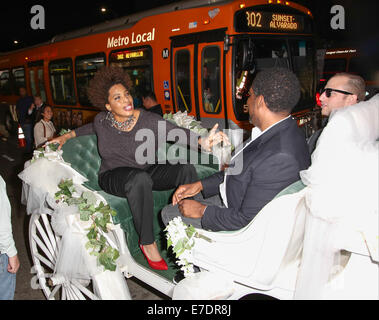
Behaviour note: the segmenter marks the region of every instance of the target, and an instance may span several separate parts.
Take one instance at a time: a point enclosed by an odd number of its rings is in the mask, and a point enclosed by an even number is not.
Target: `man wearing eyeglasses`
[[[345,73],[339,73],[329,79],[320,97],[321,107],[322,108],[321,113],[324,117],[329,117],[334,110],[340,109],[357,103],[364,100],[366,95],[365,83],[362,77],[353,74]],[[312,153],[316,147],[317,141],[322,132],[323,128],[321,128],[312,135],[309,139],[308,144],[310,152]]]

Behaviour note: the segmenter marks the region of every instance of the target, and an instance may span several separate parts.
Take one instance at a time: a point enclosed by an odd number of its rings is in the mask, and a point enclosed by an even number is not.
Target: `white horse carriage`
[[[45,157],[36,160],[19,175],[24,182],[23,200],[31,217],[29,232],[31,252],[40,287],[48,299],[131,299],[130,294],[124,277],[135,277],[173,299],[238,299],[258,293],[281,299],[379,299],[378,282],[378,174],[379,94],[370,100],[338,111],[332,115],[320,138],[309,169],[301,173],[301,180],[288,187],[262,209],[249,225],[240,230],[231,232],[211,232],[197,229],[176,239],[169,237],[174,246],[183,239],[189,246],[179,252],[178,259],[189,271],[192,264],[198,266],[201,272],[191,273],[177,285],[171,280],[178,268],[171,248],[167,248],[167,239],[159,220],[159,212],[168,201],[172,191],[154,193],[155,215],[154,225],[158,247],[170,268],[166,271],[157,271],[149,268],[138,247],[138,237],[135,232],[126,200],[108,195],[98,188],[96,175],[100,160],[96,150],[96,137],[90,136],[69,140],[63,149],[63,161],[56,152],[45,153]],[[200,177],[211,174],[217,169],[201,165],[195,165]],[[185,227],[178,220],[171,225],[171,232],[179,231]],[[57,186],[62,180],[72,179],[72,184]],[[106,204],[116,211],[117,215],[109,208]]]

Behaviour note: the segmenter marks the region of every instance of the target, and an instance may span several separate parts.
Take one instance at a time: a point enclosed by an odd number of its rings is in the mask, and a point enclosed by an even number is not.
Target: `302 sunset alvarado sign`
[[[302,32],[304,31],[308,33],[311,31],[309,18],[299,14],[285,13],[271,12],[255,10],[244,10],[236,13],[235,20],[235,27],[237,32],[268,32],[272,33],[279,32]]]
[[[154,41],[155,37],[155,29],[154,27],[151,31],[142,33],[137,33],[137,35],[134,31],[129,37],[129,35],[116,37],[109,37],[107,40],[107,48],[115,48],[123,46],[126,46],[130,44],[138,44],[147,42]]]
[[[246,11],[246,26],[252,29],[258,30],[260,29],[273,31],[278,30],[283,30],[290,31],[288,30],[298,31],[303,29],[303,22],[300,16],[291,14],[282,14],[265,12],[253,11]]]

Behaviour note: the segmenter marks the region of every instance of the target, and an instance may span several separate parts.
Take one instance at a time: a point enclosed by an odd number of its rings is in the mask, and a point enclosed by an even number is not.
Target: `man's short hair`
[[[142,95],[144,99],[149,98],[150,98],[155,101],[157,101],[155,93],[152,91],[144,91]]]
[[[354,94],[357,96],[358,102],[360,101],[364,101],[366,96],[366,87],[364,79],[361,76],[349,73],[342,72],[344,73],[338,73],[333,76],[334,77],[339,77],[337,76],[349,78],[348,79],[348,83],[347,81],[345,90]]]
[[[300,84],[295,74],[287,68],[276,67],[260,71],[252,82],[252,87],[255,95],[257,96],[262,95],[267,106],[270,111],[277,113],[285,112],[290,113],[300,99]]]

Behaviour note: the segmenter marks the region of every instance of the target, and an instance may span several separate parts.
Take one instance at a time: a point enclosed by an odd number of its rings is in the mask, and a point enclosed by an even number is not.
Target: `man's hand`
[[[9,273],[13,273],[15,274],[18,270],[20,266],[20,261],[19,263],[18,255],[13,256],[15,257],[9,257],[8,265],[7,269]]]
[[[202,191],[203,187],[200,180],[196,182],[191,184],[181,185],[178,187],[173,196],[172,200],[172,204],[175,205],[179,203],[179,201],[180,201],[186,198],[191,197],[197,194]]]
[[[183,200],[179,202],[178,207],[179,210],[184,217],[191,218],[202,218],[203,215],[205,210],[206,206],[194,200]]]
[[[225,135],[222,131],[216,132],[218,126],[217,122],[211,130],[210,129],[209,135],[205,138],[201,138],[199,139],[199,143],[203,149],[209,152],[211,152],[213,147],[214,146],[223,141],[224,145],[230,145],[230,143],[229,139],[226,134]]]

